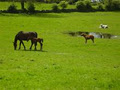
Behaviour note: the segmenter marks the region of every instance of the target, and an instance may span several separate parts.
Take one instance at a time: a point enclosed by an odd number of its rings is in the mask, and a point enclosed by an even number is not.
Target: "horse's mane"
[[[21,33],[23,33],[23,31],[19,31],[18,34]]]

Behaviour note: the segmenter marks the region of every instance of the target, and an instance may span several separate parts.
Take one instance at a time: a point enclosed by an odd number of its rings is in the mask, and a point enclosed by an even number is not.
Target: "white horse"
[[[100,24],[99,28],[103,28],[104,29],[108,28],[108,25],[106,25]]]

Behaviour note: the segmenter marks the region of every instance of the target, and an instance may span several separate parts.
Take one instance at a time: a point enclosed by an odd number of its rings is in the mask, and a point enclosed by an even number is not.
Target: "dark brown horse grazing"
[[[86,40],[85,42],[86,44],[88,39],[89,41],[91,39],[93,42],[94,44],[94,36],[92,35],[87,35],[83,33],[80,35],[83,36],[85,39]]]
[[[42,50],[43,43],[43,39],[42,38],[38,38],[28,37],[27,41],[28,40],[29,41],[30,40],[34,43],[32,44],[37,44],[35,43],[39,42],[41,47],[40,50]]]
[[[19,50],[21,47],[21,43],[24,47],[24,51],[26,49],[25,44],[24,46],[23,40],[26,41],[27,41],[28,37],[38,38],[37,37],[37,33],[35,32],[25,32],[21,31],[17,33],[14,40],[13,44],[14,46],[15,51],[17,47],[17,41],[19,40],[20,41],[19,46]],[[30,50],[31,50],[33,43],[32,39],[31,41],[31,43]],[[35,50],[36,48],[37,42],[36,44],[35,42]]]

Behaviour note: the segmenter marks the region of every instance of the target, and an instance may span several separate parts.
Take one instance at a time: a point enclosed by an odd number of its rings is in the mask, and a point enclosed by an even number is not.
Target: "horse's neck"
[[[14,43],[17,43],[17,39],[18,41],[17,37],[17,35],[14,40]]]

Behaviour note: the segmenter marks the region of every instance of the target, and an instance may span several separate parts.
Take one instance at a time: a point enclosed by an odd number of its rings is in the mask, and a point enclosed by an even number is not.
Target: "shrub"
[[[42,0],[46,3],[59,3],[61,1],[59,0]],[[41,0],[39,0],[39,1],[40,1]]]
[[[112,8],[111,5],[112,7],[112,0],[109,0],[109,3],[107,0],[105,3],[105,8],[106,10],[110,10],[111,12]]]
[[[99,3],[97,7],[97,10],[100,11],[104,11],[104,9],[103,5]]]
[[[9,6],[7,10],[9,12],[13,13],[17,12],[17,8],[16,5],[13,4]]]
[[[111,6],[112,10],[120,10],[120,1],[112,1],[112,5]]]
[[[106,10],[112,11],[116,10],[120,10],[120,1],[118,0],[113,0],[115,1],[111,0],[108,2],[107,1],[105,6]]]
[[[59,4],[62,9],[68,8],[67,7],[68,3],[64,1],[61,1]]]
[[[70,0],[67,2],[71,5],[74,4],[75,1],[74,0]]]
[[[85,1],[86,11],[91,11],[92,10],[92,6],[90,1]]]
[[[55,12],[57,12],[59,9],[57,4],[55,2],[52,6],[52,10]]]
[[[76,6],[77,10],[81,11],[85,11],[85,9],[86,7],[84,2],[82,1],[78,1],[77,3],[76,1]]]
[[[29,2],[28,5],[28,9],[27,7],[28,11],[28,12],[33,13],[35,12],[35,7],[33,3]]]
[[[105,7],[105,9],[109,11],[110,9],[111,11],[111,5],[110,4],[106,4]]]
[[[68,0],[68,3],[72,5],[72,4],[75,4],[78,0]],[[79,0],[80,1],[80,0]]]

